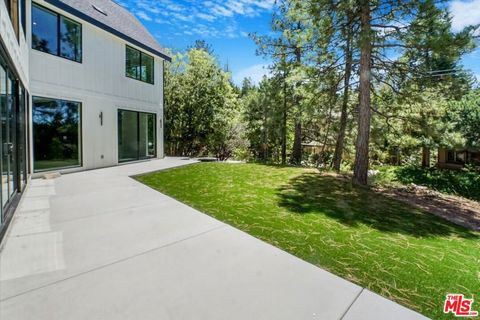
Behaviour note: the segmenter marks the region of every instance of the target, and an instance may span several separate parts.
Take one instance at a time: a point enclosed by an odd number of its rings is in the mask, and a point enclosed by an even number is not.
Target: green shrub
[[[433,168],[421,168],[414,166],[393,167],[392,166],[378,168],[380,172],[372,181],[375,184],[385,185],[392,184],[409,184],[413,183],[417,185],[421,185],[440,192],[462,196],[473,200],[480,201],[480,173],[472,168],[465,168],[461,170],[453,170]]]

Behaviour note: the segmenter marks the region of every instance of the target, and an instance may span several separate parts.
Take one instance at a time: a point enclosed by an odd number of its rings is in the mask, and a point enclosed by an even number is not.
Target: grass
[[[434,319],[452,319],[441,312],[446,293],[464,293],[467,297],[476,296],[474,308],[480,310],[480,235],[421,211],[363,188],[354,186],[347,180],[300,168],[267,166],[248,164],[198,164],[140,176],[138,180],[193,207],[297,256]]]
[[[374,179],[374,183],[390,185],[393,184],[402,184],[404,185],[413,183],[419,185],[426,186],[432,189],[443,193],[457,195],[474,200],[480,201],[480,172],[471,170],[452,170],[432,168],[424,169],[424,168],[409,166],[400,166],[396,167],[388,166],[383,167],[379,167],[379,174]]]

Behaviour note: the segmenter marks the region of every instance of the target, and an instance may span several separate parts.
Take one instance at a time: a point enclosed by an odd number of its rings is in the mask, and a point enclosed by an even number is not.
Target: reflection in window
[[[139,116],[139,157],[142,158],[155,157],[155,114],[140,113]]]
[[[60,36],[61,40],[60,55],[65,58],[76,61],[81,61],[81,25],[69,19],[64,17],[60,17]]]
[[[142,53],[141,60],[141,81],[143,81],[149,83],[153,83],[153,70],[154,64],[153,57],[143,54]]]
[[[81,62],[82,56],[82,30],[80,24],[40,6],[34,4],[32,7],[32,48],[41,51],[63,57],[77,62]]]
[[[131,78],[152,84],[154,83],[154,58],[151,56],[131,47],[126,46],[126,76]]]
[[[58,46],[57,19],[57,15],[50,11],[35,5],[32,5],[32,46],[34,49],[53,54],[57,54]]]
[[[140,51],[139,51],[127,46],[126,49],[126,75],[131,78],[138,79],[140,74]]]
[[[81,137],[80,129],[81,109],[81,104],[77,102],[58,100],[46,98],[33,97],[33,118],[34,162],[34,167],[35,171],[49,170],[54,169],[77,166],[81,166],[81,145],[80,141]]]
[[[119,161],[122,162],[150,158],[156,156],[156,118],[155,114],[135,112],[134,111],[118,110],[118,143]]]
[[[118,117],[119,135],[119,159],[122,161],[129,161],[138,159],[138,132],[137,119],[138,115],[136,112],[124,111],[119,111]]]

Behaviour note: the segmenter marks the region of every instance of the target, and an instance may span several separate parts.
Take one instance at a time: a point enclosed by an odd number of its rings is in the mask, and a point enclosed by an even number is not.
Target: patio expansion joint
[[[228,227],[228,225],[222,223],[222,224],[217,226],[193,235],[150,249],[112,262],[89,269],[55,281],[33,288],[24,291],[2,299],[0,299],[0,303],[26,294],[48,287],[53,286],[65,281],[76,278],[89,273],[99,270],[127,261],[134,259],[138,257],[176,245],[180,243],[200,237],[217,230],[222,229]]]
[[[340,320],[344,319],[344,318],[348,313],[352,307],[356,302],[365,289],[366,288],[362,288],[360,291],[353,300],[345,311],[340,318]]]

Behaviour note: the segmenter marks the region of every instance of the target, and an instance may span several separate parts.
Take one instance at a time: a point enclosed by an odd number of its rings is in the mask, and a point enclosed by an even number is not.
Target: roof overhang
[[[95,19],[72,7],[58,0],[43,0],[46,2],[87,22],[112,34],[136,46],[145,50],[154,55],[170,62],[171,62],[172,58],[166,54],[150,47],[146,45],[103,23]]]

